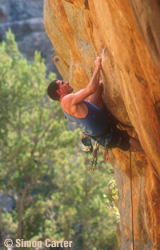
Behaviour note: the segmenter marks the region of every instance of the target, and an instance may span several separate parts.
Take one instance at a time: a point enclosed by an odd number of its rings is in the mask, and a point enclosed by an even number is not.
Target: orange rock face
[[[130,128],[128,131],[131,135],[138,137],[146,154],[155,167],[151,168],[147,163],[146,158],[138,153],[132,154],[132,177],[133,199],[133,218],[135,250],[155,250],[160,248],[160,180],[155,176],[160,174],[160,60],[160,37],[159,33],[160,21],[160,5],[158,0],[109,0],[44,0],[44,22],[47,33],[53,45],[56,52],[53,58],[62,77],[71,83],[75,90],[78,90],[85,87],[91,78],[94,68],[94,61],[97,56],[102,55],[102,70],[101,75],[104,86],[104,100],[107,107],[118,120]],[[121,249],[126,250],[132,249],[132,225],[131,221],[132,215],[131,205],[130,174],[130,166],[129,153],[114,149],[113,153],[115,157],[115,176],[119,191],[119,207],[121,218],[120,226],[122,238]]]

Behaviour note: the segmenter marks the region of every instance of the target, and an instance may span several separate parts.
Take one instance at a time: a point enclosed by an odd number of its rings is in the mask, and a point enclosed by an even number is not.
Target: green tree
[[[102,160],[102,154],[99,158],[100,163],[99,170],[92,172],[88,170],[91,164],[89,155],[82,155],[82,153],[78,153],[71,158],[67,159],[67,151],[65,158],[58,157],[59,161],[57,161],[55,171],[55,177],[52,182],[59,188],[53,192],[51,198],[47,201],[48,216],[48,220],[45,220],[45,224],[51,222],[51,218],[53,215],[53,222],[51,227],[51,224],[48,231],[46,225],[45,238],[51,238],[54,234],[54,238],[68,240],[73,238],[74,247],[78,242],[80,235],[83,240],[80,244],[82,250],[91,250],[106,249],[107,245],[111,249],[117,249],[117,243],[115,239],[115,234],[117,217],[106,208],[106,196],[109,196],[108,184],[113,175],[113,171],[110,165],[106,165]],[[80,224],[81,228],[78,239],[75,238],[75,232],[76,224]],[[60,150],[58,154],[63,154]]]
[[[40,240],[44,241],[47,238],[58,240],[68,240],[73,239],[73,249],[94,250],[110,248],[116,250],[115,231],[116,217],[107,210],[106,197],[110,197],[107,188],[109,182],[112,177],[112,170],[110,166],[101,162],[99,171],[92,172],[88,171],[90,164],[90,156],[82,153],[78,144],[78,139],[80,134],[80,130],[71,131],[67,130],[67,124],[65,120],[59,104],[51,101],[46,97],[46,88],[50,80],[56,79],[54,73],[50,74],[49,79],[46,78],[46,68],[43,60],[38,52],[35,53],[34,61],[30,62],[25,59],[19,51],[13,35],[10,30],[7,34],[7,41],[0,44],[0,52],[1,56],[0,67],[0,118],[1,122],[0,133],[0,193],[5,195],[5,199],[1,205],[0,210],[0,227],[2,242],[7,234],[14,238],[29,240]],[[8,197],[12,197],[16,208],[9,212],[4,209],[7,203]]]
[[[0,110],[1,108],[0,117],[1,122],[0,135],[0,191],[13,199],[16,205],[17,227],[16,234],[18,238],[23,238],[24,230],[23,221],[23,217],[28,207],[34,200],[33,192],[38,185],[43,183],[44,177],[47,172],[47,180],[49,175],[53,177],[53,167],[49,167],[57,160],[53,152],[64,145],[60,145],[59,137],[63,137],[63,133],[66,134],[66,122],[62,118],[63,114],[60,110],[59,104],[51,102],[46,97],[46,81],[48,84],[51,78],[55,80],[55,75],[51,73],[50,79],[46,79],[46,68],[43,60],[37,51],[33,62],[29,62],[20,54],[13,35],[10,30],[7,34],[7,41],[1,43],[0,48],[1,59],[0,64]],[[73,141],[74,132],[73,135],[62,142],[66,144],[71,142],[74,146],[76,135]],[[3,223],[1,223],[1,233],[4,239],[4,230]],[[1,221],[3,220],[1,210]]]

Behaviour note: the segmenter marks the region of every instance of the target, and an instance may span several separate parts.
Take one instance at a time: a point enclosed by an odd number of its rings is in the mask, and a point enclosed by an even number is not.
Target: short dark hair
[[[47,92],[50,98],[53,100],[59,101],[60,97],[58,93],[57,92],[58,88],[59,90],[59,85],[57,84],[57,80],[55,80],[51,82],[48,87]]]

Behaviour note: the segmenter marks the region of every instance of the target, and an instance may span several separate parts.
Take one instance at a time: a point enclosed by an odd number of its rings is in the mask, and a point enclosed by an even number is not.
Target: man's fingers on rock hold
[[[101,57],[97,57],[95,61],[95,63],[98,62],[96,63],[101,63]]]
[[[95,66],[99,68],[101,67],[101,57],[97,57],[97,59],[95,61]]]

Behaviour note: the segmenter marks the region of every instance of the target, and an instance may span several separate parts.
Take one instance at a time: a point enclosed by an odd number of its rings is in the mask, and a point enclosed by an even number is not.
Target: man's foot
[[[138,139],[131,137],[129,141],[131,148],[130,147],[131,152],[136,152],[141,151],[142,153],[143,149]]]

